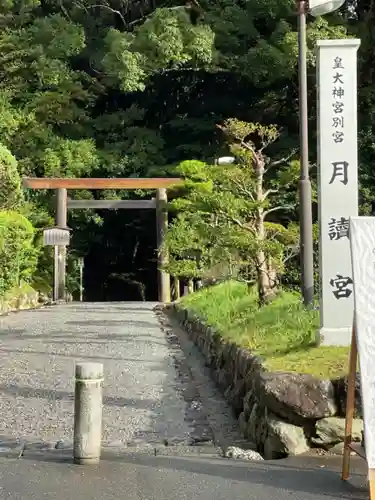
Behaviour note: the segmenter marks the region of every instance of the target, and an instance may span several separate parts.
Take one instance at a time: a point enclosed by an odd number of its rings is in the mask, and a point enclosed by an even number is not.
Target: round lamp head
[[[337,10],[344,4],[345,0],[309,0],[309,13],[315,17],[324,15],[333,12]]]
[[[226,165],[235,163],[235,159],[236,158],[227,156],[225,157],[221,157],[217,158],[215,163],[218,165]]]

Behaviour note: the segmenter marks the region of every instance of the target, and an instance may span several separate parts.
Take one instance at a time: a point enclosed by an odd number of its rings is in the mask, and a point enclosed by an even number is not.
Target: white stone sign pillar
[[[349,236],[349,217],[358,215],[358,161],[357,132],[357,51],[361,40],[353,39],[341,39],[339,40],[321,40],[317,42],[318,122],[317,136],[318,140],[318,183],[320,270],[320,335],[322,343],[326,345],[350,345],[354,306],[353,297],[353,284]]]

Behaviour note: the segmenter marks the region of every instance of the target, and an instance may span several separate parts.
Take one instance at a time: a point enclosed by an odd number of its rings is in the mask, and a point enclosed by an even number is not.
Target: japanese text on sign
[[[333,60],[333,64],[332,69],[334,70],[332,80],[333,85],[332,92],[332,96],[334,99],[332,105],[333,110],[332,125],[333,132],[332,133],[333,140],[336,144],[344,142],[344,118],[343,114],[344,110],[344,104],[343,99],[345,94],[344,85],[344,68],[342,58],[336,56]]]
[[[348,166],[349,166],[348,162],[344,161],[336,161],[338,162],[333,162],[331,163],[332,167],[332,175],[329,184],[332,184],[337,180],[342,183],[342,184],[347,185],[348,181]]]
[[[337,219],[332,217],[328,225],[328,235],[331,240],[339,240],[343,238],[349,238],[349,219],[344,217]]]
[[[332,65],[333,72],[332,75],[332,95],[333,99],[332,106],[333,111],[332,120],[332,135],[334,143],[338,145],[344,142],[344,98],[345,94],[344,83],[344,67],[342,58],[337,56],[338,57],[333,58]],[[349,164],[346,160],[331,162],[332,168],[331,178],[328,184],[332,184],[337,180],[346,186],[348,183],[348,168]]]
[[[332,292],[336,299],[347,298],[352,294],[353,290],[353,281],[351,277],[338,274],[330,280],[330,284],[333,290]]]

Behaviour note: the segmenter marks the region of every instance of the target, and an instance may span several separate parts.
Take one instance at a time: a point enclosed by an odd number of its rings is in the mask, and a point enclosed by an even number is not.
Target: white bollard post
[[[101,446],[102,422],[102,394],[103,370],[103,364],[97,363],[77,363],[75,370],[75,403],[74,426],[74,462],[81,465],[98,464],[100,460]]]

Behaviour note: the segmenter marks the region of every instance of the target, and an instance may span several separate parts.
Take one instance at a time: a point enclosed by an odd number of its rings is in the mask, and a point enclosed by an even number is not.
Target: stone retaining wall
[[[335,380],[321,380],[305,374],[293,373],[270,372],[265,369],[260,359],[249,351],[224,341],[212,327],[208,327],[179,304],[174,304],[166,310],[181,324],[204,355],[218,386],[232,406],[237,416],[245,438],[255,444],[258,451],[267,459],[280,458],[290,455],[297,455],[307,452],[313,448],[320,448],[341,454],[344,435],[346,395],[346,380],[343,378]],[[353,441],[360,441],[363,427],[359,387],[359,382],[357,378],[356,397],[356,418],[353,423]]]
[[[21,310],[33,309],[38,307],[44,304],[48,303],[48,298],[35,291],[28,290],[26,293],[22,293],[18,296],[11,299],[4,300],[0,298],[0,315],[8,314],[8,313]]]

